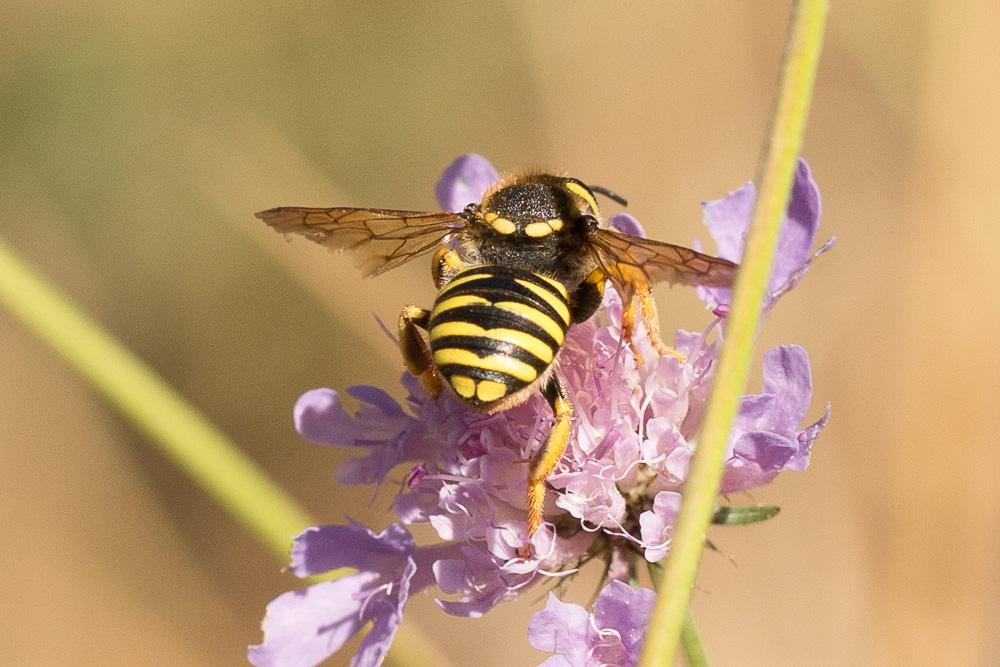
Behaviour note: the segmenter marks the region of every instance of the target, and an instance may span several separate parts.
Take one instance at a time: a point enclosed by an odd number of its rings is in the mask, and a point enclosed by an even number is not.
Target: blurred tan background
[[[371,314],[393,321],[401,304],[433,300],[426,262],[416,262],[372,282],[305,241],[287,244],[252,218],[252,211],[283,204],[434,208],[434,180],[454,155],[477,150],[503,168],[550,166],[619,190],[653,237],[684,243],[703,238],[698,201],[723,195],[753,175],[775,85],[789,3],[438,3],[46,2],[7,0],[0,54],[0,234],[184,394],[325,523],[348,514],[381,528],[394,490],[343,488],[332,481],[340,453],[305,443],[291,429],[291,405],[305,388],[371,383],[395,389],[401,363]],[[783,505],[779,518],[762,526],[717,530],[712,537],[726,555],[706,554],[695,608],[712,657],[718,665],[987,665],[1000,663],[1000,426],[998,361],[1000,205],[1000,6],[995,2],[869,2],[835,0],[805,150],[825,199],[821,240],[835,233],[841,241],[767,321],[760,347],[798,341],[811,352],[816,383],[812,418],[831,400],[834,415],[805,474],[787,474],[751,499]],[[0,308],[0,665],[241,665],[269,599],[294,584],[269,554],[16,321]],[[526,644],[525,625],[543,596],[535,591],[479,620],[447,618],[425,594],[408,607],[406,624],[421,629],[457,665],[534,665],[546,657]],[[660,290],[663,327],[698,326],[705,316],[692,291]],[[577,588],[579,601],[592,592],[593,574]]]

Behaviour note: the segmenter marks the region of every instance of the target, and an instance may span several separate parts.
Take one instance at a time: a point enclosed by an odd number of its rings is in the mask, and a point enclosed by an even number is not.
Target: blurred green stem
[[[231,442],[155,373],[112,337],[91,321],[41,277],[35,273],[0,238],[0,301],[31,330],[51,346],[116,408],[130,420],[166,455],[189,474],[277,556],[286,563],[291,537],[313,523],[306,513]]]
[[[716,377],[695,453],[683,491],[683,499],[666,563],[662,589],[658,594],[639,667],[673,666],[682,629],[688,616],[691,593],[717,497],[723,470],[722,463],[729,432],[745,387],[762,304],[780,229],[786,209],[812,94],[828,6],[827,0],[798,0],[794,3],[782,69],[781,81],[763,158],[757,178],[759,192],[735,289]]]
[[[709,667],[710,665],[707,654],[690,607],[685,615],[681,630],[680,641],[687,665],[691,667]],[[663,574],[663,567],[656,563],[649,563],[649,569],[655,588],[659,591]]]
[[[314,523],[305,512],[230,441],[151,370],[112,337],[85,317],[77,308],[34,272],[0,238],[0,301],[31,330],[50,345],[171,459],[189,474],[277,556],[282,564],[287,564],[291,537]],[[387,663],[399,665],[420,664],[419,656],[428,656],[437,664],[446,665],[446,660],[435,647],[424,641],[412,624],[398,633]],[[321,577],[331,579],[351,573],[351,569],[339,569]]]

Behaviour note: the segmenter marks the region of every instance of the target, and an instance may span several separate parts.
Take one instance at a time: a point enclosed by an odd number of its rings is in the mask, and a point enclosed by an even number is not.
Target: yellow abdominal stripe
[[[473,273],[475,274],[466,275],[451,281],[444,287],[443,292],[446,292],[459,285],[485,278],[491,278],[493,275],[486,273]]]
[[[511,302],[506,301],[493,304],[497,308],[518,314],[541,328],[552,337],[557,344],[561,345],[564,339],[563,328],[553,319],[546,314],[529,305],[517,302]]]
[[[565,285],[558,281],[541,274],[534,274],[534,276],[543,280],[547,283],[554,287],[564,298],[568,299],[568,294]]]
[[[490,304],[489,300],[479,296],[471,295],[461,295],[446,299],[436,304],[433,310],[434,316],[445,311],[469,305],[478,304]]]
[[[430,332],[431,341],[447,336],[463,336],[482,337],[494,340],[508,342],[526,350],[545,363],[550,363],[553,359],[553,351],[547,344],[528,333],[508,328],[485,329],[480,326],[471,323],[459,321],[452,321],[436,325]]]
[[[477,384],[476,394],[478,399],[484,402],[490,402],[499,399],[506,395],[507,391],[506,385],[500,382],[489,380],[482,380]]]
[[[477,383],[474,379],[463,375],[455,375],[450,378],[450,383],[458,395],[463,398],[469,399],[475,396],[482,402],[491,402],[499,399],[507,394],[507,388],[505,384],[492,380],[482,380]]]
[[[434,351],[433,360],[437,367],[455,364],[469,366],[476,368],[506,373],[525,382],[530,382],[536,379],[537,373],[533,367],[526,363],[507,355],[495,354],[484,357],[480,357],[472,351],[455,348],[446,348]]]
[[[570,314],[565,303],[543,288],[522,279],[515,279],[515,282],[528,289],[548,303],[562,318],[567,325],[570,323]]]

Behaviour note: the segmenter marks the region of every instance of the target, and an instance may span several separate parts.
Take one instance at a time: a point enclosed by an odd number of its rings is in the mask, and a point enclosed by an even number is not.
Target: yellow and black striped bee
[[[609,279],[623,301],[622,334],[642,363],[631,337],[639,317],[658,352],[675,355],[660,339],[657,312],[649,290],[658,281],[692,285],[731,286],[736,268],[733,263],[683,247],[628,235],[602,226],[596,193],[626,203],[609,191],[566,176],[531,174],[507,178],[489,189],[480,204],[471,204],[459,213],[353,208],[279,207],[255,214],[278,232],[300,234],[331,249],[355,251],[365,274],[372,277],[432,251],[432,276],[439,291],[432,310],[407,305],[399,317],[400,348],[407,367],[434,397],[447,388],[470,407],[491,414],[520,404],[540,390],[556,417],[545,444],[531,460],[527,479],[529,536],[541,525],[546,479],[562,456],[569,438],[573,411],[559,376],[558,358],[568,327],[591,318],[601,303],[605,284]]]

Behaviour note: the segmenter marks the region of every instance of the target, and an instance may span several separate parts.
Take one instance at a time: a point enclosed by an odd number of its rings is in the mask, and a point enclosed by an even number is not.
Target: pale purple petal
[[[829,420],[831,412],[831,406],[828,404],[823,416],[817,421],[800,432],[797,437],[799,448],[797,452],[789,461],[786,468],[800,471],[805,470],[808,465],[813,442],[817,439]]]
[[[534,614],[528,626],[528,639],[532,647],[542,651],[559,654],[565,662],[547,662],[542,664],[563,664],[575,666],[586,666],[589,649],[587,638],[590,625],[590,616],[584,608],[578,605],[560,601],[553,593],[549,593],[545,609]]]
[[[810,364],[805,349],[797,345],[782,345],[767,351],[764,357],[763,385],[764,393],[775,396],[776,422],[772,427],[778,432],[789,433],[797,429],[808,409],[812,396],[812,381]]]
[[[613,215],[609,221],[609,227],[615,229],[621,233],[642,238],[646,238],[646,231],[636,218],[628,213],[620,212]]]
[[[657,562],[667,555],[669,548],[672,531],[681,502],[681,494],[670,491],[664,491],[657,494],[654,500],[652,511],[641,512],[639,519],[641,540],[645,549],[644,556],[648,562]]]
[[[402,577],[394,586],[395,601],[390,598],[376,601],[377,608],[366,609],[366,614],[375,616],[373,626],[362,640],[357,652],[350,662],[350,667],[376,667],[381,664],[389,650],[396,631],[401,623],[403,612],[410,590],[410,581],[416,572],[417,567],[412,558],[407,558]]]
[[[780,233],[774,262],[769,280],[768,292],[774,292],[790,278],[806,261],[810,254],[818,230],[821,211],[820,197],[817,185],[812,179],[809,167],[805,160],[799,158],[787,209],[786,218]]]
[[[364,447],[376,446],[397,438],[411,420],[385,392],[373,387],[353,387],[348,391],[360,400],[357,413],[352,416],[343,409],[338,393],[334,390],[323,388],[307,391],[297,401],[294,410],[294,420],[297,431],[305,438],[318,444],[337,446]]]
[[[770,308],[780,295],[794,287],[817,256],[832,247],[831,241],[810,257],[811,249],[818,231],[821,210],[819,190],[812,177],[807,163],[800,158],[798,162],[785,218],[780,232],[764,305]],[[725,198],[703,203],[704,221],[716,243],[716,255],[737,262],[741,260],[756,198],[755,184],[749,182]],[[698,288],[698,295],[712,308],[723,307],[731,303],[731,290],[724,288]]]
[[[248,660],[259,667],[309,667],[319,663],[336,651],[363,626],[366,620],[360,617],[359,612],[364,596],[363,590],[380,577],[377,573],[364,572],[282,594],[269,604],[263,624],[264,640],[262,644],[248,648]]]
[[[655,599],[655,594],[652,590],[640,587],[635,588],[621,581],[611,581],[602,591],[594,605],[594,617],[596,628],[616,630],[630,662],[627,664],[635,664],[638,660],[649,619]]]
[[[756,431],[743,434],[734,445],[734,455],[757,465],[764,472],[775,472],[782,469],[785,465],[798,450],[798,442],[775,433]]]
[[[321,574],[340,567],[349,567],[381,573],[394,578],[403,570],[406,558],[413,553],[415,546],[414,541],[408,530],[400,524],[392,524],[379,534],[358,523],[352,521],[348,526],[332,525],[308,528],[296,537],[291,552],[291,570],[298,576],[303,577]]]
[[[480,203],[487,189],[499,180],[499,174],[490,162],[480,154],[468,153],[454,160],[444,171],[436,186],[436,194],[439,205],[446,211],[461,212],[469,203]]]
[[[296,429],[305,438],[319,444],[344,447],[356,447],[369,450],[367,456],[345,460],[338,469],[337,480],[347,484],[369,484],[381,482],[392,468],[404,458],[405,435],[409,427],[415,423],[384,390],[368,386],[354,386],[347,391],[360,401],[355,415],[348,414],[342,406],[339,395],[335,390],[323,388],[307,391],[297,401],[293,412]]]

